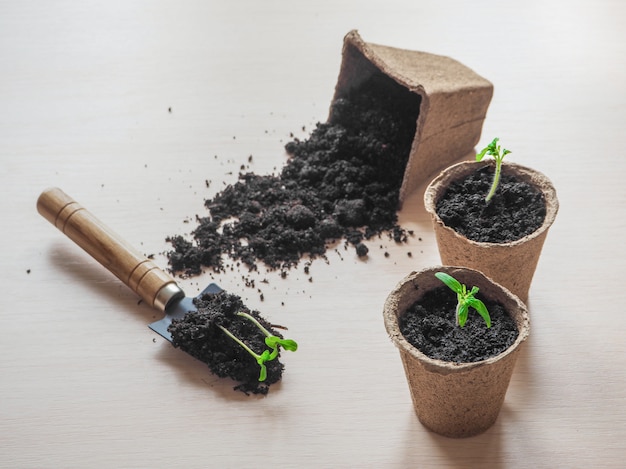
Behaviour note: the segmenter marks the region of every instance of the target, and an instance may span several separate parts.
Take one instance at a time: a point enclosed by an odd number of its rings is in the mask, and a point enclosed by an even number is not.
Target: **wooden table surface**
[[[624,286],[626,221],[626,131],[626,3],[615,0],[527,0],[523,2],[426,0],[279,2],[125,1],[0,1],[0,175],[2,186],[0,257],[4,290],[0,298],[0,466],[4,468],[306,467],[369,468],[394,467],[559,468],[624,467],[626,459],[626,290]],[[410,271],[440,263],[434,237],[422,203],[423,187],[414,192],[399,214],[401,225],[416,232],[406,245],[372,241],[366,262],[341,247],[313,264],[308,276],[300,265],[286,279],[263,269],[255,276],[265,298],[242,282],[243,270],[180,280],[189,295],[213,280],[276,323],[286,324],[302,348],[295,354],[284,354],[285,379],[265,397],[248,397],[231,389],[234,383],[214,377],[203,364],[176,350],[145,326],[159,315],[36,213],[35,202],[42,189],[58,185],[164,268],[167,235],[190,233],[196,215],[206,216],[202,201],[236,180],[241,164],[258,174],[277,172],[287,159],[283,147],[292,134],[305,139],[317,121],[325,121],[339,71],[343,35],[357,28],[365,41],[454,57],[494,83],[495,89],[479,145],[498,135],[513,152],[508,159],[543,171],[557,187],[561,208],[545,244],[530,294],[531,336],[519,360],[500,417],[486,434],[454,441],[428,432],[415,417],[397,349],[389,341],[382,323],[382,306],[388,292]]]

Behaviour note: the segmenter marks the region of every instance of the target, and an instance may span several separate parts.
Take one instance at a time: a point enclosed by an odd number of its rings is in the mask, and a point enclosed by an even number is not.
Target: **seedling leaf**
[[[482,151],[476,154],[476,160],[477,162],[481,161],[486,154],[489,148],[490,147],[485,147]]]
[[[243,312],[239,312],[236,314],[252,322],[265,336],[265,344],[272,350],[264,350],[261,355],[259,355],[253,351],[226,329],[224,327],[220,326],[225,333],[234,340],[254,357],[261,368],[259,379],[259,381],[264,381],[266,378],[266,370],[265,363],[276,359],[279,353],[279,346],[282,346],[285,350],[296,351],[298,347],[297,343],[293,340],[289,339],[283,339],[270,333],[258,320],[248,313]]]
[[[457,305],[455,310],[456,324],[461,327],[465,326],[468,316],[470,307],[476,310],[485,321],[487,328],[491,328],[491,321],[489,313],[484,303],[475,297],[479,290],[475,285],[468,293],[467,287],[451,276],[443,272],[436,272],[435,276],[457,294]]]
[[[286,350],[291,351],[297,351],[298,345],[294,340],[288,339],[282,339],[276,336],[270,336],[265,338],[265,342],[270,348],[274,348],[280,345]]]
[[[260,368],[259,381],[261,382],[266,380],[267,376],[267,369],[265,363],[272,360],[269,350],[265,350],[257,359],[257,363],[259,364]]]
[[[462,293],[463,289],[461,283],[459,282],[453,277],[446,273],[442,272],[438,272],[434,275],[451,289],[458,294]]]
[[[474,298],[470,298],[467,303],[478,312],[484,320],[488,328],[492,327],[491,326],[491,321],[489,313],[485,305],[481,300]]]

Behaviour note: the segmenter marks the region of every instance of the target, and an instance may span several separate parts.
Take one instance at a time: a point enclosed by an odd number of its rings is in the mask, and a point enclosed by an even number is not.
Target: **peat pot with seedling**
[[[442,264],[466,266],[482,272],[507,288],[526,303],[532,280],[548,231],[555,219],[559,205],[555,188],[548,178],[536,170],[509,162],[503,163],[504,157],[511,152],[500,146],[499,139],[495,138],[488,146],[476,155],[476,161],[468,161],[455,164],[442,171],[427,187],[424,197],[425,207],[431,216]],[[483,161],[484,156],[493,156],[493,160]]]
[[[415,412],[424,426],[441,435],[458,438],[476,435],[485,431],[495,423],[501,409],[521,346],[529,334],[529,318],[526,306],[518,297],[480,272],[464,267],[437,266],[411,273],[401,281],[386,299],[383,313],[386,330],[400,352]]]

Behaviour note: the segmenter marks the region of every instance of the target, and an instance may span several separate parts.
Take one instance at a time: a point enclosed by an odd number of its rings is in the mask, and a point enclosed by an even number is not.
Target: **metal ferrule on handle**
[[[169,303],[184,296],[184,292],[179,288],[174,279],[163,271],[153,262],[137,251],[114,232],[73,199],[58,188],[50,188],[41,193],[37,201],[37,209],[39,213],[123,282],[152,307],[164,312]]]

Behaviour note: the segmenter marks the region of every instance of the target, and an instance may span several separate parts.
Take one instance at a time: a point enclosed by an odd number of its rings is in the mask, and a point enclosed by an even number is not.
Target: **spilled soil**
[[[502,243],[511,242],[533,233],[542,225],[546,215],[546,204],[542,192],[535,187],[510,175],[502,174],[499,185],[493,198],[488,203],[484,200],[492,185],[494,169],[494,164],[489,164],[460,180],[453,182],[437,202],[436,211],[444,224],[471,240],[479,242]]]
[[[265,336],[257,326],[247,319],[236,314],[242,311],[252,316],[266,329],[275,336],[282,337],[275,327],[263,318],[258,311],[247,308],[239,296],[224,292],[214,294],[205,294],[193,301],[199,311],[187,313],[182,319],[174,320],[168,329],[172,337],[172,344],[197,359],[207,364],[210,370],[219,377],[228,377],[240,383],[233,389],[249,394],[267,394],[270,386],[281,379],[284,367],[280,360],[280,353],[276,359],[266,362],[267,378],[259,382],[260,368],[255,358],[224,332],[220,326],[225,328],[242,341],[252,350],[260,356],[264,350],[269,350],[265,343]]]
[[[449,362],[464,363],[480,361],[495,356],[504,351],[514,343],[519,333],[515,324],[501,304],[490,301],[479,293],[475,296],[484,302],[490,314],[492,325],[489,329],[480,315],[471,308],[466,325],[462,328],[456,325],[456,310],[457,296],[446,285],[429,291],[400,318],[400,329],[405,338],[414,346],[427,356]]]
[[[318,124],[307,140],[292,140],[284,147],[291,157],[278,175],[257,175],[253,173],[240,173],[238,181],[205,202],[209,213],[204,217],[197,217],[197,225],[190,239],[181,235],[174,235],[167,238],[173,249],[167,254],[172,272],[188,275],[197,275],[206,267],[219,272],[224,269],[224,256],[228,256],[255,271],[261,262],[271,269],[288,269],[297,265],[303,256],[312,258],[323,256],[331,243],[343,239],[362,257],[368,255],[368,249],[363,241],[385,233],[397,242],[406,241],[408,233],[397,224],[398,196],[416,127],[420,98],[383,75],[374,77],[347,96],[333,101],[328,122]]]

